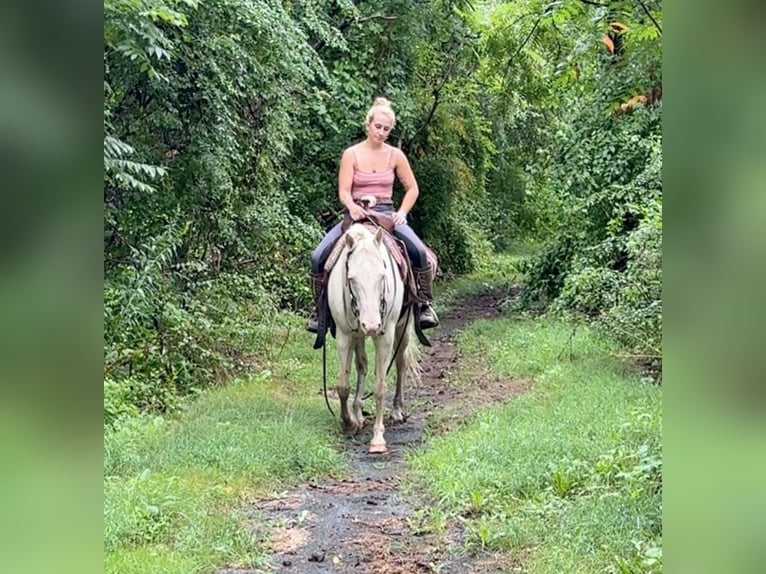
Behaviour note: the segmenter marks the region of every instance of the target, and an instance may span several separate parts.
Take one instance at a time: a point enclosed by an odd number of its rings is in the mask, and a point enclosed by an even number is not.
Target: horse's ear
[[[354,243],[354,239],[350,234],[346,234],[345,237],[345,242],[349,249],[353,247]]]
[[[378,244],[378,245],[382,242],[383,238],[383,229],[382,227],[378,227],[374,239],[376,244]]]

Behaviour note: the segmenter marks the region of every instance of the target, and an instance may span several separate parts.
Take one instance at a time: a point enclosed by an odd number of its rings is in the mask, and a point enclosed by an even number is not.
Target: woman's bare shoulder
[[[355,151],[361,148],[362,148],[364,141],[359,141],[349,145],[344,151]]]
[[[392,154],[392,162],[396,164],[401,160],[407,161],[406,155],[399,147],[387,144],[386,144]]]
[[[342,153],[341,156],[342,159],[350,157],[354,155],[356,146],[352,145],[345,148]]]
[[[361,142],[357,142],[345,148],[342,153],[342,157],[344,157],[351,156],[356,154],[360,148],[361,144]]]

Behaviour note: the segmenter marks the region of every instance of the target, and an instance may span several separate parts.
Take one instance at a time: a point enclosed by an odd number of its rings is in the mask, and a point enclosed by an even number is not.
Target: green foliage
[[[120,420],[133,417],[138,416],[139,412],[137,405],[137,401],[130,395],[134,385],[129,382],[125,382],[121,384],[108,377],[104,379],[104,422],[105,426],[109,426],[113,425]]]
[[[540,254],[522,267],[528,282],[521,302],[527,307],[552,304],[554,312],[574,311],[596,322],[615,338],[656,368],[661,358],[661,337],[662,315],[661,291],[662,209],[660,117],[661,109],[637,109],[629,118],[613,118],[606,121],[598,112],[580,117],[581,134],[590,129],[596,136],[582,142],[575,150],[565,151],[560,170],[561,192],[571,207],[561,231]]]
[[[106,136],[104,140],[104,167],[106,179],[114,184],[138,192],[151,193],[155,191],[154,187],[145,181],[154,180],[167,174],[166,169],[156,166],[124,159],[134,154],[135,150],[127,144],[112,136]]]
[[[163,77],[155,65],[165,60],[170,60],[170,52],[174,44],[167,33],[168,29],[185,27],[188,23],[188,15],[181,9],[192,10],[198,6],[197,0],[104,0],[104,38],[105,50],[127,62],[139,73],[154,79]]]
[[[637,353],[642,353],[655,360],[661,358],[662,296],[662,266],[661,157],[658,143],[645,170],[630,184],[616,187],[614,194],[621,198],[615,204],[612,217],[606,224],[607,235],[600,243],[585,249],[573,259],[571,272],[554,307],[559,310],[572,309],[595,318],[617,339],[622,341]],[[634,228],[626,232],[625,221],[637,221]]]
[[[427,448],[410,458],[418,483],[427,486],[436,502],[434,517],[458,519],[466,526],[472,545],[513,553],[523,547],[531,550],[524,558],[524,569],[531,572],[661,572],[662,498],[661,391],[624,368],[615,358],[605,358],[617,348],[588,327],[572,331],[571,325],[562,322],[538,321],[481,321],[461,334],[458,341],[464,357],[507,377],[531,379],[531,391],[483,412],[454,432],[434,438]]]
[[[473,186],[473,180],[461,181],[461,175],[469,172],[460,169],[465,167],[461,162],[450,162],[445,156],[420,160],[414,168],[417,173],[421,196],[412,213],[411,223],[438,255],[441,267],[446,270],[460,274],[476,269],[480,261],[487,258],[490,250],[482,231],[478,226],[476,211],[469,208],[473,200],[467,196]]]
[[[437,125],[453,120],[452,128],[439,129],[441,137],[438,143],[440,150],[417,161],[414,165],[422,195],[413,211],[413,224],[416,230],[422,230],[422,234],[440,257],[440,264],[445,271],[458,274],[468,273],[482,267],[488,260],[492,247],[488,239],[490,230],[488,226],[486,180],[490,159],[495,151],[486,136],[486,127],[482,118],[470,117],[467,111],[458,121],[459,115],[438,115]]]
[[[321,357],[309,348],[297,317],[288,317],[277,327],[265,328],[273,347],[273,363],[265,361],[257,376],[205,392],[172,416],[145,416],[119,419],[104,435],[104,560],[106,572],[125,574],[144,572],[210,572],[225,564],[243,568],[262,568],[268,559],[269,526],[257,514],[253,515],[248,502],[255,497],[280,491],[286,485],[344,472],[337,446],[335,425],[315,391]],[[105,406],[122,387],[105,384]]]
[[[499,141],[512,156],[503,158],[490,180],[491,204],[514,215],[514,225],[503,234],[492,235],[496,247],[513,245],[511,232],[547,239],[543,252],[518,266],[526,281],[521,303],[524,308],[576,314],[595,322],[653,368],[661,365],[661,259],[662,201],[661,104],[656,94],[661,93],[661,11],[659,5],[612,2],[605,8],[574,1],[551,4],[533,1],[501,6],[492,14],[496,20],[486,33],[486,57],[502,61],[504,50],[515,50],[505,75],[489,77],[496,80],[507,104],[516,109],[495,126]],[[608,52],[602,38],[608,34],[613,39],[614,53]],[[514,128],[523,128],[527,135],[512,138],[507,135]],[[525,88],[510,86],[513,79],[522,81]],[[508,194],[503,193],[505,179],[509,182]],[[636,97],[653,98],[637,104]],[[538,84],[547,78],[548,86]]]
[[[560,233],[555,242],[549,243],[538,253],[530,259],[519,261],[517,267],[518,271],[526,277],[526,285],[519,304],[526,309],[543,309],[558,297],[570,268],[575,246],[575,238]]]
[[[163,411],[176,405],[176,398],[216,382],[221,376],[234,374],[244,366],[233,351],[264,340],[257,322],[266,321],[273,315],[274,304],[270,295],[246,276],[221,274],[213,281],[205,279],[199,268],[191,265],[170,265],[174,252],[181,243],[180,230],[170,227],[163,236],[133,251],[131,264],[108,277],[104,291],[105,373],[109,380],[110,407],[105,413],[106,422],[111,423],[121,413],[130,412],[130,404],[145,410]]]
[[[293,15],[268,3],[230,1],[162,3],[145,0],[105,2],[105,142],[105,237],[105,371],[111,398],[104,403],[106,422],[131,411],[130,405],[145,410],[163,410],[173,407],[178,396],[193,392],[239,370],[243,355],[264,339],[254,334],[256,322],[270,321],[279,305],[296,307],[308,301],[303,269],[318,234],[316,228],[290,213],[286,196],[281,191],[284,164],[297,133],[290,127],[294,111],[312,92],[314,81],[327,73],[308,41],[308,35],[340,47],[338,34],[310,3],[293,5]]]

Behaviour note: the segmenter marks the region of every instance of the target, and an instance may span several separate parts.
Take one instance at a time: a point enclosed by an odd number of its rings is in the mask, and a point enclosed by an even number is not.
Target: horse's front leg
[[[364,391],[364,384],[368,365],[365,347],[365,339],[357,339],[356,344],[355,355],[356,359],[357,381],[353,411],[353,416],[356,420],[360,430],[364,425],[364,416],[362,410],[362,402]]]
[[[406,325],[401,335],[401,340],[398,344],[398,349],[396,359],[396,388],[393,403],[392,416],[392,420],[397,423],[405,421],[403,398],[403,388],[407,372],[410,367],[408,360],[407,351],[409,344],[409,331]]]
[[[375,359],[375,379],[373,391],[376,405],[372,439],[369,445],[369,453],[385,453],[387,449],[384,433],[383,417],[386,386],[386,372],[393,350],[393,342],[394,332],[393,328],[375,339],[376,356]]]
[[[354,342],[351,337],[338,331],[336,346],[338,351],[340,371],[337,387],[337,391],[340,401],[342,426],[343,432],[354,434],[361,428],[351,416],[348,407],[349,385],[349,377],[354,347]]]

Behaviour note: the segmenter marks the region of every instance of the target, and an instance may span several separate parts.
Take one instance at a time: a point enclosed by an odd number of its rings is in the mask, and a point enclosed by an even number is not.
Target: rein
[[[322,363],[323,367],[323,392],[326,404],[333,418],[337,418],[330,404],[329,399],[327,393],[327,385],[326,362],[326,343],[323,343],[322,347],[323,351],[323,359]]]

